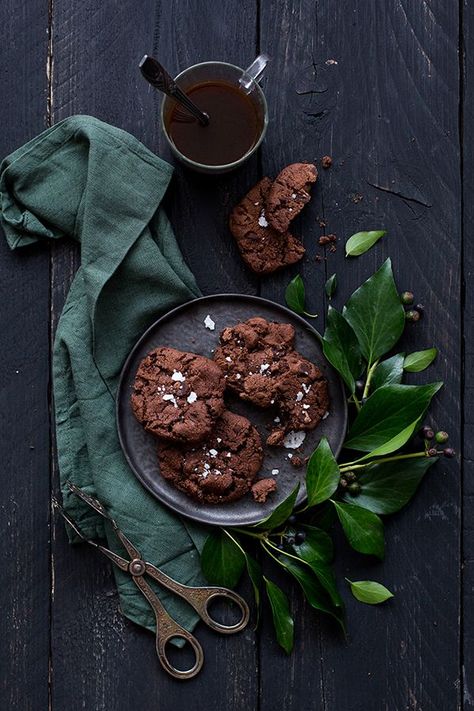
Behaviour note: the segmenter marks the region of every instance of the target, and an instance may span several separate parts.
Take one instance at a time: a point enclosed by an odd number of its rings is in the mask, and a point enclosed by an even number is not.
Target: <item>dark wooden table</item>
[[[153,636],[121,618],[110,566],[88,549],[68,547],[63,526],[51,517],[50,496],[58,486],[51,421],[50,351],[56,323],[79,260],[70,242],[11,254],[0,240],[1,337],[1,614],[0,709],[41,711],[220,710],[443,711],[474,708],[474,558],[471,547],[474,496],[473,331],[471,273],[474,269],[473,217],[474,5],[453,0],[297,0],[183,1],[162,0],[5,0],[0,6],[2,37],[0,72],[0,152],[3,156],[51,124],[75,113],[89,113],[128,130],[161,156],[169,158],[158,123],[160,97],[144,83],[136,67],[144,52],[158,55],[173,72],[204,59],[228,60],[245,67],[261,49],[274,57],[265,86],[272,120],[260,155],[239,172],[213,181],[177,169],[166,203],[181,248],[204,293],[239,291],[283,301],[284,287],[297,268],[260,281],[243,268],[226,226],[230,207],[263,173],[272,175],[287,162],[334,156],[334,167],[322,175],[313,200],[298,225],[309,252],[301,268],[308,287],[310,311],[324,312],[323,284],[330,273],[338,272],[342,300],[390,254],[401,289],[412,289],[427,308],[426,317],[404,338],[407,351],[437,345],[442,349],[430,375],[447,383],[433,410],[433,424],[451,431],[455,447],[464,449],[464,469],[458,461],[443,460],[427,478],[413,504],[387,524],[387,556],[384,564],[367,564],[345,549],[338,552],[339,573],[383,580],[396,594],[395,601],[378,609],[358,604],[346,594],[350,637],[343,641],[331,624],[312,613],[295,589],[290,597],[296,614],[296,649],[288,659],[275,644],[266,615],[258,635],[251,630],[229,640],[198,630],[208,657],[200,678],[184,684],[167,679],[157,664]],[[390,234],[369,254],[348,263],[341,248],[317,264],[318,215],[342,241],[356,230],[386,228]]]

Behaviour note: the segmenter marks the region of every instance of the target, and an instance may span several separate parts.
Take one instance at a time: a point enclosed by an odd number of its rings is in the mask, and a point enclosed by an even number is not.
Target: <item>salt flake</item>
[[[208,314],[204,320],[204,324],[206,328],[212,331],[215,330],[215,323],[209,314]]]
[[[275,476],[279,474],[279,469],[272,469],[272,475]]]
[[[161,398],[165,401],[171,401],[176,409],[178,406],[175,396],[172,394],[166,394]]]
[[[268,222],[266,219],[264,210],[263,209],[259,217],[258,222],[259,226],[264,227],[268,227]]]
[[[186,379],[184,375],[179,371],[174,371],[171,377],[173,381],[182,382],[184,382]]]
[[[303,392],[301,391],[299,391],[296,396],[296,401],[298,402],[302,400],[304,396]]]
[[[197,395],[196,392],[192,391],[191,391],[189,395],[187,397],[187,402],[190,404],[194,403],[197,399]]]
[[[288,449],[296,449],[300,447],[305,439],[307,433],[303,431],[290,431],[283,440],[283,446]]]

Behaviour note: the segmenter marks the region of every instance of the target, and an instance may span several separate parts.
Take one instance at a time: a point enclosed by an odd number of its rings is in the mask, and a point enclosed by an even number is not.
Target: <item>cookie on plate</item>
[[[242,399],[263,408],[275,408],[274,426],[267,440],[268,444],[275,445],[282,444],[286,433],[304,431],[314,429],[326,414],[329,404],[328,384],[319,368],[294,349],[294,328],[289,324],[269,322],[262,318],[257,317],[223,330],[220,336],[220,344],[215,351],[214,358],[226,374],[227,387]]]
[[[196,445],[178,446],[164,442],[159,444],[158,455],[161,475],[178,489],[197,501],[210,504],[229,503],[241,498],[249,491],[263,461],[263,453],[260,435],[250,422],[246,418],[226,410],[217,421],[209,438],[204,442]]]
[[[313,164],[305,163],[294,163],[284,168],[271,185],[265,197],[265,215],[268,223],[277,233],[286,233],[292,220],[298,215],[311,198],[310,192],[311,186],[317,179],[317,170]]]
[[[304,255],[305,249],[298,239],[285,230],[276,231],[270,226],[265,214],[265,203],[273,182],[268,178],[264,178],[255,185],[236,207],[232,210],[229,221],[230,230],[235,239],[241,255],[246,264],[255,272],[259,274],[267,274],[287,265],[298,262]]]
[[[213,361],[200,355],[165,347],[159,347],[152,351],[141,361],[135,378],[131,399],[132,408],[136,417],[146,430],[163,439],[178,442],[199,442],[209,435],[217,419],[223,412],[225,407],[223,398],[225,386],[224,374],[219,366]]]

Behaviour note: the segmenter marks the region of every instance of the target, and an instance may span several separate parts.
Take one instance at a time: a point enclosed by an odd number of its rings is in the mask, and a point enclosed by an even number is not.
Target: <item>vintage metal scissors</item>
[[[115,533],[130,557],[129,561],[102,545],[86,537],[75,522],[54,498],[53,503],[63,517],[80,538],[94,547],[107,557],[124,572],[130,573],[134,581],[153,609],[156,620],[156,647],[159,660],[164,669],[172,676],[178,679],[188,679],[197,675],[201,669],[204,661],[204,655],[200,643],[191,633],[181,626],[170,616],[144,576],[148,575],[162,586],[178,595],[194,608],[203,622],[215,631],[225,634],[230,634],[238,632],[245,628],[249,620],[249,608],[244,599],[232,590],[222,587],[193,587],[179,583],[151,564],[143,559],[139,551],[119,528],[117,524],[110,516],[100,501],[86,493],[72,483],[68,482],[69,489],[110,523]],[[181,638],[190,644],[194,652],[195,658],[194,664],[190,669],[184,670],[177,669],[168,659],[166,647],[171,638]],[[208,610],[210,602],[220,597],[235,603],[241,612],[241,618],[234,625],[224,625],[211,617]]]

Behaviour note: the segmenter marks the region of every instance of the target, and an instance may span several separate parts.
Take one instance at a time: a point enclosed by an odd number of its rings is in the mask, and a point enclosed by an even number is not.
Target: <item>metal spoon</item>
[[[182,105],[189,112],[196,117],[200,124],[204,126],[208,125],[210,118],[208,114],[200,110],[179,87],[174,80],[159,62],[148,55],[144,55],[139,65],[142,74],[147,81],[153,86],[174,99]]]

